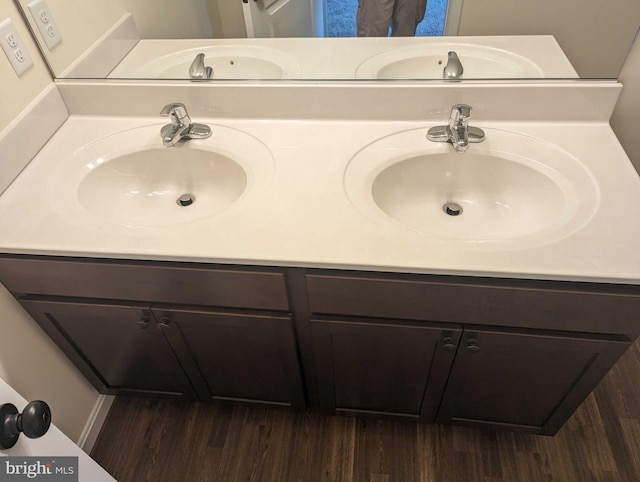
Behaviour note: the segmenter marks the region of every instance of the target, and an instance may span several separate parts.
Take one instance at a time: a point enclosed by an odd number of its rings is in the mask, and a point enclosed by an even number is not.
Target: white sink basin
[[[213,79],[278,79],[295,78],[300,76],[300,67],[298,63],[293,57],[278,49],[251,45],[224,45],[189,49],[168,54],[155,59],[139,67],[129,74],[135,77],[148,78],[175,79],[189,79],[189,68],[197,54],[205,53],[205,65],[213,69]]]
[[[185,148],[171,149],[160,147],[125,154],[97,166],[82,180],[78,189],[78,199],[85,208],[105,220],[135,225],[160,225],[172,222],[182,222],[213,215],[226,209],[241,197],[247,185],[246,173],[239,164],[227,157],[218,153],[196,148]]]
[[[344,183],[348,197],[357,208],[370,218],[388,227],[394,227],[423,235],[476,247],[498,245],[528,246],[552,241],[576,231],[592,217],[599,203],[599,193],[591,174],[571,155],[550,144],[514,133],[495,129],[485,129],[486,141],[481,144],[472,144],[466,153],[457,153],[450,144],[429,142],[425,137],[427,129],[414,129],[389,136],[368,145],[351,160],[345,173]]]
[[[163,147],[160,136],[161,124],[127,130],[100,139],[79,149],[60,163],[48,184],[49,198],[63,212],[73,212],[79,217],[92,216],[97,220],[129,227],[145,227],[164,226],[206,219],[225,213],[241,202],[244,197],[267,185],[274,171],[272,156],[264,145],[252,136],[228,127],[211,125],[213,134],[209,139],[184,141],[171,148]]]
[[[462,78],[480,79],[503,78],[533,78],[544,77],[543,71],[536,63],[525,57],[506,50],[488,46],[458,43],[440,43],[434,44],[415,45],[393,49],[371,57],[363,62],[356,70],[356,78],[363,79],[438,79],[443,77],[443,70],[447,63],[449,51],[455,51],[463,65],[464,71]]]

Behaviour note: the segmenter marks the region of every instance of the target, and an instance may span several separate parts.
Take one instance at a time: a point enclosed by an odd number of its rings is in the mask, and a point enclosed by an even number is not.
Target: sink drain
[[[195,201],[195,196],[187,193],[182,195],[177,199],[177,204],[182,207],[186,207],[192,205]]]
[[[458,203],[449,202],[445,204],[444,203],[443,210],[447,215],[453,216],[457,216],[463,213],[462,205],[461,207]]]

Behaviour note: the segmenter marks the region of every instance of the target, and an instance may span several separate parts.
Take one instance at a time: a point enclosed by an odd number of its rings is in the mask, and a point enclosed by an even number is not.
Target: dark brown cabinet
[[[474,326],[439,326],[429,322],[421,323],[383,322],[379,320],[357,321],[312,319],[320,404],[323,411],[354,415],[375,415],[427,422],[453,423],[547,434],[554,434],[629,346],[629,342],[621,337],[584,335],[528,330],[480,329]]]
[[[637,288],[599,285],[453,277],[401,275],[310,270],[306,276],[317,376],[317,391],[321,407],[329,412],[354,414],[367,413],[424,421],[473,425],[553,435],[575,410],[629,346],[639,331],[640,298]]]
[[[306,408],[292,314],[290,313],[284,273],[276,268],[216,267],[200,264],[71,259],[0,256],[0,279],[48,334],[100,392],[111,394],[152,394],[215,401],[229,401],[300,410]]]
[[[438,416],[438,422],[468,424],[545,434],[554,434],[628,347],[629,343],[617,337],[610,337],[532,332],[479,329],[475,327],[466,327],[448,381]]]
[[[175,354],[163,333],[159,330],[151,312],[147,307],[142,306],[73,302],[54,300],[25,299],[21,303],[46,332],[99,390],[107,394],[144,393],[179,396],[193,398],[194,392]]]
[[[112,394],[151,394],[297,409],[318,408],[327,413],[396,418],[412,421],[463,424],[554,435],[640,333],[640,286],[455,276],[421,275],[295,268],[233,266],[192,263],[89,259],[0,254],[0,280],[99,391]]]
[[[457,347],[462,327],[411,323],[364,321],[328,320],[312,319],[312,327],[315,353],[317,362],[318,382],[321,408],[325,411],[357,415],[380,415],[426,422],[434,421],[440,400]]]
[[[262,315],[250,313],[232,313],[190,309],[169,309],[152,308],[153,313],[163,328],[165,334],[181,361],[201,400],[210,400],[257,403],[269,406],[283,406],[300,410],[305,406],[291,315]]]

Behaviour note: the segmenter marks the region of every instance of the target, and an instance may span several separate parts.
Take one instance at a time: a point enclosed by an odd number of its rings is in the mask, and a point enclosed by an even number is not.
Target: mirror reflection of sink
[[[90,216],[97,220],[130,227],[164,226],[206,219],[227,212],[245,198],[267,185],[274,171],[272,155],[261,142],[246,133],[225,126],[211,125],[213,133],[209,139],[184,141],[171,148],[162,147],[159,124],[123,131],[100,139],[79,149],[60,163],[48,184],[50,198],[64,210],[70,210],[80,217]]]
[[[148,77],[166,79],[188,79],[190,66],[196,56],[202,52],[205,56],[205,65],[213,69],[213,79],[283,79],[300,77],[300,67],[297,61],[291,56],[277,49],[253,45],[224,45],[222,46],[210,46],[179,51],[159,57],[133,70],[129,75],[144,78]],[[119,75],[125,74],[121,71]]]
[[[521,55],[503,49],[487,46],[451,42],[447,43],[413,45],[390,50],[371,57],[363,62],[356,70],[356,78],[361,79],[437,79],[443,77],[443,72],[448,60],[447,56],[449,51],[456,51],[465,71],[462,78],[480,79],[485,78],[533,78],[544,77],[543,70],[531,60]]]
[[[368,145],[351,160],[345,173],[344,183],[348,197],[359,210],[372,219],[388,227],[393,226],[421,235],[432,236],[452,242],[488,246],[507,243],[517,247],[545,243],[571,233],[583,226],[594,214],[599,202],[598,189],[590,173],[571,155],[548,143],[514,133],[493,129],[486,129],[487,140],[482,144],[471,145],[466,153],[456,153],[450,145],[430,143],[425,138],[426,129],[415,129],[386,137]]]

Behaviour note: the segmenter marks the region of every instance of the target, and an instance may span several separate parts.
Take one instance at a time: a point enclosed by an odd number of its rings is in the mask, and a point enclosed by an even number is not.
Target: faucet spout
[[[171,119],[171,123],[162,127],[161,132],[162,143],[166,147],[174,147],[180,140],[197,139],[205,139],[211,136],[211,130],[209,126],[192,122],[187,112],[185,105],[181,103],[168,104],[161,110],[160,115]]]
[[[174,125],[170,124],[164,126],[161,130],[161,134],[163,145],[166,147],[172,147],[179,142],[188,131],[190,126],[186,125]]]
[[[430,128],[427,133],[427,137],[430,141],[437,142],[446,142],[451,143],[457,152],[465,152],[468,148],[469,143],[477,143],[482,142],[485,138],[485,134],[483,130],[478,128],[469,126],[469,120],[472,108],[468,105],[464,104],[457,104],[452,107],[448,124]]]

